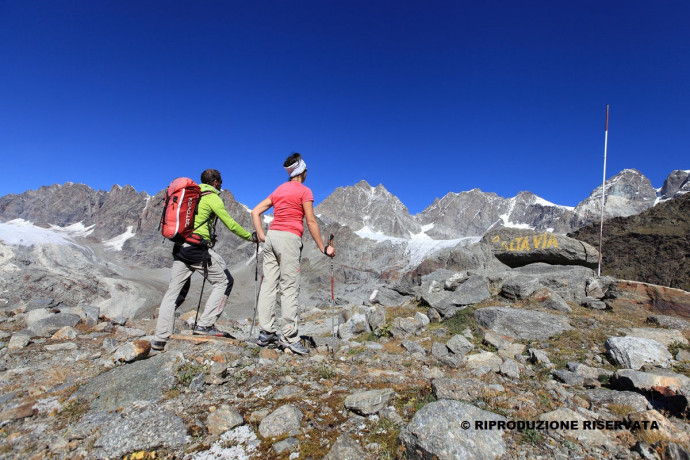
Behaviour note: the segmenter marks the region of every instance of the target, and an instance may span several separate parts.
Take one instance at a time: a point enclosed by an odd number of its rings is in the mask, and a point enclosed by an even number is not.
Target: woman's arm
[[[262,224],[261,219],[261,215],[267,210],[271,208],[273,204],[270,198],[266,198],[257,205],[251,212],[252,222],[254,226],[258,238],[260,242],[265,242],[265,235]]]
[[[310,233],[320,251],[323,253],[325,246],[323,242],[313,209],[313,201],[308,201],[303,203],[303,207],[305,215],[306,223]],[[335,250],[332,246],[328,246],[326,255],[330,257],[335,257]]]

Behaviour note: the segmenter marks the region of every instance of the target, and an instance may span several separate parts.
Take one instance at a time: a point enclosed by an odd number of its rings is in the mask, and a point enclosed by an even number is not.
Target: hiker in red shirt
[[[310,350],[301,344],[298,329],[298,298],[300,279],[300,264],[302,248],[303,220],[306,219],[307,227],[319,250],[329,257],[335,257],[335,249],[331,246],[325,246],[314,214],[313,203],[314,199],[311,190],[303,185],[307,175],[306,164],[299,153],[294,153],[285,161],[284,166],[290,179],[278,187],[251,211],[252,219],[259,241],[265,242],[263,252],[263,268],[264,278],[258,300],[258,312],[260,331],[257,344],[264,347],[274,342],[298,354],[307,354]],[[281,294],[281,307],[283,323],[278,334],[275,318],[275,303],[279,287]],[[262,229],[261,215],[272,207],[274,208],[274,217],[266,235]]]

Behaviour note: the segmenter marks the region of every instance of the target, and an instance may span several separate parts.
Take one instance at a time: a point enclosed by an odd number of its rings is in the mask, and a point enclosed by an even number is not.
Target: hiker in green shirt
[[[194,222],[195,232],[182,244],[175,244],[172,254],[174,259],[169,287],[164,296],[160,307],[154,340],[150,342],[154,350],[163,350],[174,329],[174,314],[176,309],[184,300],[189,289],[192,274],[197,270],[203,270],[206,277],[212,285],[212,291],[207,300],[204,310],[193,331],[194,334],[207,335],[222,337],[232,337],[228,333],[217,329],[214,324],[223,311],[228,297],[233,287],[234,280],[221,256],[212,249],[216,238],[214,230],[218,219],[234,234],[247,241],[256,241],[256,237],[249,233],[229,215],[219,195],[222,183],[220,172],[214,169],[206,169],[201,176],[201,196]]]

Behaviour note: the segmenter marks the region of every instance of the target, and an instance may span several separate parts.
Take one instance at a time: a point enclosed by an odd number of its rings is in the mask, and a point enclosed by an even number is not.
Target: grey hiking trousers
[[[298,299],[300,280],[300,264],[303,245],[300,237],[290,232],[273,230],[269,230],[266,236],[263,252],[263,272],[264,276],[258,302],[258,313],[259,325],[262,330],[269,332],[276,332],[276,300],[279,287],[281,294],[280,304],[282,320],[280,330],[281,339],[289,344],[299,341],[298,324],[299,318]]]
[[[184,286],[194,272],[198,270],[203,273],[202,262],[187,264],[180,260],[175,260],[172,267],[170,283],[161,303],[155,334],[155,340],[162,341],[167,341],[174,330],[174,317],[176,308],[183,299],[178,301],[178,297]],[[208,298],[203,312],[197,322],[198,326],[206,327],[213,326],[223,311],[228,297],[233,286],[233,279],[228,270],[224,261],[220,255],[209,248],[208,253],[210,257],[208,268],[208,281],[212,286],[212,291]]]

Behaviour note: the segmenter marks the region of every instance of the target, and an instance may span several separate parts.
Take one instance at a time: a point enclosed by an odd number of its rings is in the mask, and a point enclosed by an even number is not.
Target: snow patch
[[[247,460],[253,458],[260,443],[254,431],[247,425],[243,425],[232,430],[225,432],[218,441],[213,444],[209,450],[185,456],[185,460],[219,460],[228,459]]]
[[[122,234],[104,242],[107,249],[115,251],[121,251],[124,244],[127,240],[136,235],[132,231],[134,226],[128,226],[126,231]]]
[[[507,228],[527,229],[534,230],[534,227],[531,226],[527,224],[523,224],[515,223],[510,221],[509,218],[508,214],[503,214],[499,216],[499,217],[503,223],[503,226]]]
[[[482,237],[466,237],[457,239],[445,240],[434,240],[426,234],[424,229],[420,234],[412,235],[409,239],[405,238],[392,237],[373,230],[366,226],[354,233],[360,237],[373,240],[379,243],[384,242],[390,242],[397,245],[406,245],[406,254],[409,258],[409,263],[407,269],[419,265],[425,258],[434,253],[444,249],[454,247],[460,244],[466,245],[478,242]]]
[[[6,244],[18,246],[27,246],[51,244],[58,245],[70,245],[84,249],[72,239],[74,237],[81,237],[90,235],[93,232],[94,226],[86,227],[80,222],[66,227],[60,227],[52,224],[49,228],[38,227],[31,222],[23,219],[15,219],[4,223],[0,223],[0,240],[4,241]]]

